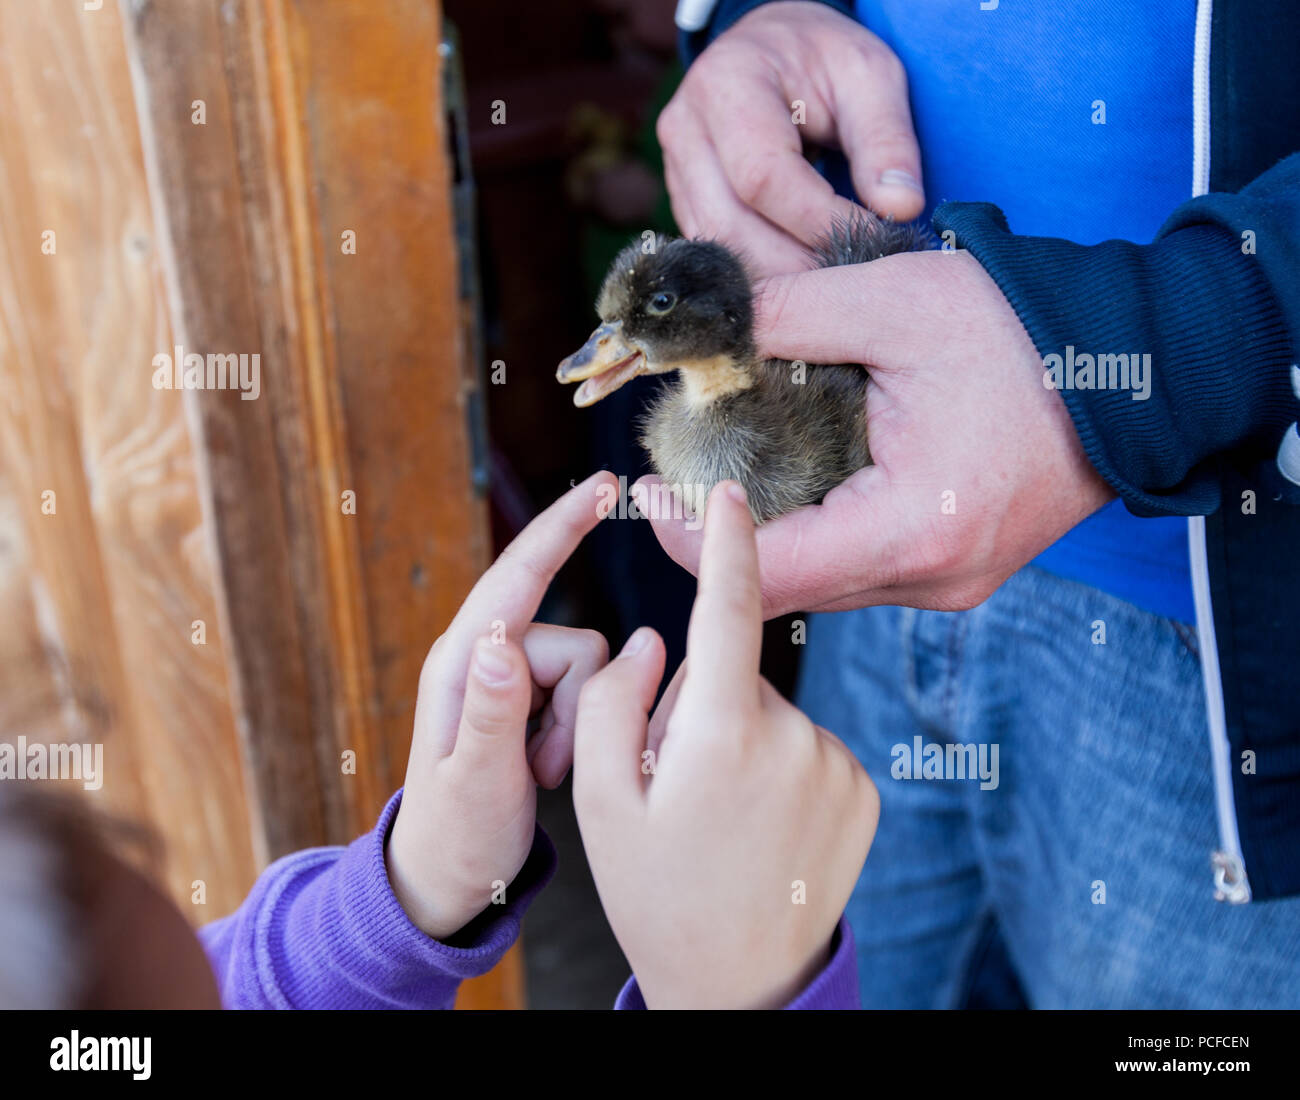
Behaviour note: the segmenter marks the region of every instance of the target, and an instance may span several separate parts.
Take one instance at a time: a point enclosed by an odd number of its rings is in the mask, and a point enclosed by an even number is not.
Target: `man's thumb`
[[[478,755],[496,757],[500,754],[518,753],[522,745],[531,701],[531,683],[527,660],[520,646],[509,640],[499,644],[484,636],[476,642],[470,663],[455,750],[456,755]]]
[[[664,551],[677,563],[693,575],[697,573],[702,540],[702,524],[690,516],[678,497],[656,475],[645,475],[633,487],[634,500],[651,521],[652,528]]]
[[[934,301],[944,290],[937,278],[948,254],[936,252],[906,252],[886,256],[867,263],[824,268],[771,277],[755,285],[755,336],[759,351],[765,355],[814,364],[840,363],[866,364],[883,370],[934,341]]]

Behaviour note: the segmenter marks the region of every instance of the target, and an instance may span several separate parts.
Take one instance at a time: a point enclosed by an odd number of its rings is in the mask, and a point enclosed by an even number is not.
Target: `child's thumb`
[[[521,753],[532,695],[529,667],[521,647],[513,642],[496,643],[487,637],[477,640],[471,659],[455,750],[456,755],[478,758],[473,763],[505,760],[515,753],[523,760]]]

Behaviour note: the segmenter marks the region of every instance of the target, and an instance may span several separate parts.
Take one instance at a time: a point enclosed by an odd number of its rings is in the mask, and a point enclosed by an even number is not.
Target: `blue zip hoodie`
[[[1091,245],[1015,234],[998,209],[987,203],[947,203],[936,210],[934,228],[972,252],[1002,289],[1044,357],[1067,348],[1140,348],[1167,365],[1147,401],[1136,402],[1123,390],[1066,389],[1062,394],[1089,459],[1136,516],[1186,515],[1215,772],[1222,849],[1214,855],[1216,896],[1234,903],[1300,894],[1300,715],[1290,687],[1300,661],[1300,427],[1300,185],[1300,69],[1293,60],[1300,41],[1300,12],[1290,0],[1199,0],[1193,80],[1197,196],[1173,210],[1150,245],[1115,240]],[[682,33],[687,60],[763,0],[720,0],[705,24]],[[819,0],[852,18],[852,6],[839,0]]]

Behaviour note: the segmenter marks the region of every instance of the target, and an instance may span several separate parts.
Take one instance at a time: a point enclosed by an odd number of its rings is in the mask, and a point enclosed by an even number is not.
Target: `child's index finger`
[[[614,501],[617,483],[608,471],[599,471],[558,499],[528,524],[476,583],[446,633],[466,632],[471,639],[491,629],[494,622],[504,622],[507,634],[519,633],[534,617],[552,580],[583,539],[609,511],[609,504]]]
[[[708,694],[718,703],[751,701],[757,691],[762,635],[762,606],[758,558],[754,524],[741,487],[735,482],[722,482],[711,491],[706,510],[696,596],[688,631],[686,680],[693,693]]]

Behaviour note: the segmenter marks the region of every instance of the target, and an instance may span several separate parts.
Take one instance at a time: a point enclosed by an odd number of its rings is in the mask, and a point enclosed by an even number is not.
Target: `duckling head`
[[[737,255],[715,241],[655,238],[653,242],[635,242],[620,253],[609,270],[595,305],[602,322],[581,348],[563,361],[556,372],[560,383],[583,382],[574,395],[574,403],[581,408],[595,403],[638,375],[682,371],[688,397],[704,402],[753,385],[752,286]]]

